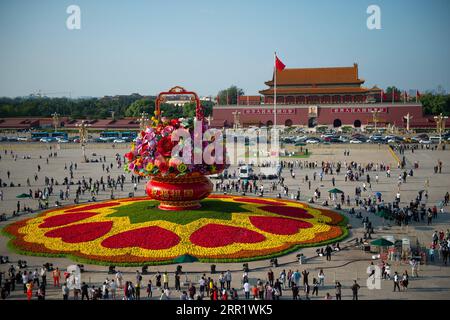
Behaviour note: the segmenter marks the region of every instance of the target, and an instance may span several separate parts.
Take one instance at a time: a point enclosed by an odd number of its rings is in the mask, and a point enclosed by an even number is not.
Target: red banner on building
[[[251,115],[249,114],[258,115],[273,115],[274,111],[272,108],[268,109],[265,109],[259,108],[257,109],[245,109],[243,110],[243,114],[244,114]],[[277,109],[277,114],[296,114],[295,109]]]
[[[382,113],[386,113],[388,112],[388,108],[384,107],[382,108],[372,107],[352,108],[344,107],[341,107],[337,108],[332,108],[331,111],[333,113],[371,113],[376,111],[377,112]]]

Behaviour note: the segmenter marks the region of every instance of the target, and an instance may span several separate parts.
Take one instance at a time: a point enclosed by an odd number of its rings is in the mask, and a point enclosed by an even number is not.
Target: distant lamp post
[[[208,128],[211,124],[211,120],[213,120],[210,114],[207,118],[206,116],[206,118],[208,124]]]
[[[149,114],[147,112],[143,112],[142,111],[141,116],[138,120],[139,121],[140,131],[145,131],[145,130],[149,124]]]
[[[88,127],[92,126],[87,122],[88,121],[82,120],[80,124],[76,124],[77,128],[78,126],[79,134],[79,138],[82,151],[83,159],[85,163],[87,160],[85,152],[85,147],[87,143],[88,137]]]
[[[411,116],[408,112],[406,116],[404,116],[404,118],[406,121],[406,131],[409,132],[410,130],[410,121],[412,120],[413,116]]]
[[[379,121],[379,120],[378,116],[380,112],[377,110],[373,110],[371,111],[372,113],[374,126],[374,130],[376,133],[377,128],[377,124]]]
[[[439,144],[443,143],[442,142],[442,133],[445,129],[445,123],[448,118],[447,116],[443,116],[442,112],[440,115],[436,116],[434,116],[434,118],[436,122],[437,127],[437,131],[439,134]]]
[[[52,114],[53,125],[54,127],[54,131],[57,132],[57,130],[60,124],[60,115],[56,112]]]
[[[233,124],[234,130],[238,129],[240,126],[240,116],[241,112],[237,111],[236,111],[232,112],[232,113],[234,117],[234,122]]]

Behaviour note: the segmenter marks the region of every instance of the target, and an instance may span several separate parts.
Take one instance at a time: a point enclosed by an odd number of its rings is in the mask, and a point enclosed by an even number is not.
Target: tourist
[[[86,300],[90,300],[89,297],[88,291],[89,289],[88,285],[84,282],[83,281],[81,288],[81,300],[85,300],[83,299],[86,298]]]
[[[360,286],[355,279],[354,282],[351,288],[352,289],[352,293],[353,295],[352,300],[358,300],[358,292],[360,288]]]
[[[318,274],[319,284],[322,286],[324,286],[325,275],[324,274],[323,269],[320,269],[319,273]]]
[[[394,283],[394,289],[393,291],[395,292],[397,288],[400,293],[400,280],[399,276],[397,272],[395,272],[394,275],[393,279]]]
[[[247,300],[250,298],[250,286],[248,282],[245,282],[243,285],[243,290],[246,301]]]
[[[147,293],[147,297],[148,299],[152,298],[152,290],[153,292],[152,286],[152,282],[150,278],[147,285],[147,290],[146,288]]]
[[[317,278],[313,278],[313,290],[312,295],[316,294],[317,297],[318,295],[319,282],[315,279]]]
[[[299,290],[297,285],[295,284],[297,283],[293,283],[291,288],[292,290],[293,300],[298,300],[299,296],[298,297]]]
[[[269,269],[268,274],[268,280],[270,285],[273,286],[274,282],[274,274],[272,270],[273,269]]]
[[[259,298],[259,291],[257,286],[255,284],[252,288],[252,292],[253,298],[254,300],[258,300]]]
[[[415,259],[411,259],[410,263],[411,267],[411,272],[413,277],[418,277],[418,270],[419,262]]]
[[[62,288],[63,300],[68,300],[69,294],[69,288],[68,288],[66,283],[63,283]]]
[[[26,285],[26,290],[27,300],[30,301],[33,295],[33,281],[31,280],[30,279]]]
[[[162,277],[159,271],[157,271],[157,273],[155,275],[156,283],[156,287],[159,289],[161,289],[161,277]]]
[[[60,284],[61,273],[60,272],[58,266],[54,271],[53,269],[52,276],[53,274],[54,287],[58,287]]]
[[[404,291],[407,291],[408,286],[409,282],[409,276],[407,272],[407,270],[405,270],[404,274],[403,272],[401,283]]]
[[[331,261],[331,255],[332,249],[328,244],[325,249],[326,256],[326,260],[329,261]]]
[[[231,270],[227,270],[226,274],[225,275],[226,286],[227,290],[230,290],[232,278],[232,275],[230,271]]]
[[[335,286],[336,292],[335,296],[336,294],[336,300],[341,300],[342,284],[341,286],[340,282],[336,281]]]
[[[167,271],[165,271],[163,275],[163,287],[164,289],[168,289],[169,287],[169,279]]]

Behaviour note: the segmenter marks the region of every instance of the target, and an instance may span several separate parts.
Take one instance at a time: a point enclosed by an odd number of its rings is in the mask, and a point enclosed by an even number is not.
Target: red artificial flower
[[[125,154],[125,158],[130,162],[133,160],[134,156],[132,152],[129,152]]]
[[[157,150],[161,155],[165,157],[169,157],[174,146],[174,144],[171,139],[170,137],[162,137],[158,142],[157,146]]]
[[[166,161],[162,161],[159,165],[158,168],[161,173],[166,173],[169,169],[169,167]]]
[[[177,119],[173,119],[171,120],[170,121],[170,125],[171,125],[176,128],[180,127],[179,126],[179,120]]]

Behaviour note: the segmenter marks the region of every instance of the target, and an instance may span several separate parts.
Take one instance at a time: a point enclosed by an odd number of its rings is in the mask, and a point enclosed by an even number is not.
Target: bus
[[[114,131],[104,131],[100,133],[100,136],[99,141],[107,142],[112,141],[116,139],[122,139],[126,141],[131,141],[135,138],[137,137],[137,132],[129,131],[120,132]]]
[[[64,132],[54,132],[50,134],[51,137],[56,138],[61,138],[67,140],[68,140],[68,133]]]
[[[121,135],[122,139],[129,139],[131,140],[137,137],[137,132],[132,131],[124,132],[126,131],[122,132],[121,131]]]
[[[34,141],[40,141],[40,139],[44,138],[48,138],[50,137],[50,133],[46,132],[32,132],[31,135],[31,140]]]

